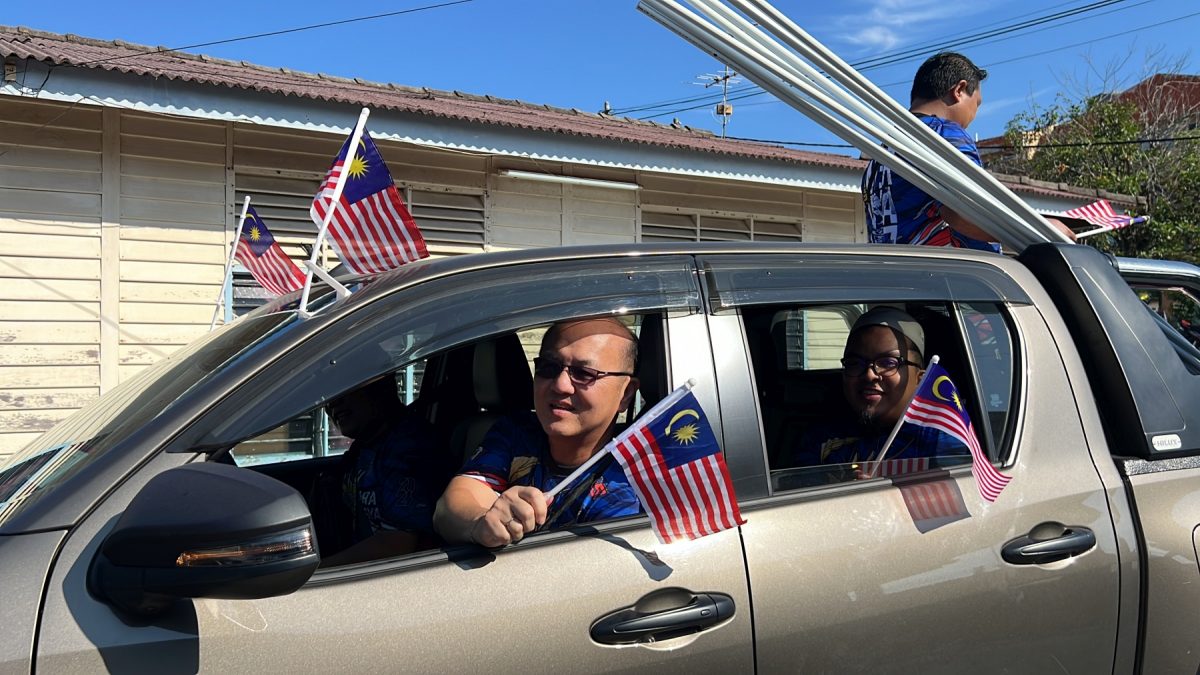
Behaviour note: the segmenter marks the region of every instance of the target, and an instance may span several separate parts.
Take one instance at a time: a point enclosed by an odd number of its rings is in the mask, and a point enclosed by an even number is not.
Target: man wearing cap
[[[881,306],[864,313],[853,325],[844,350],[842,376],[843,394],[852,414],[840,421],[807,431],[793,457],[792,466],[810,466],[822,464],[851,464],[877,458],[889,434],[903,415],[916,390],[923,372],[924,331],[918,322],[908,314],[896,308]],[[901,427],[886,455],[888,459],[959,456],[968,453],[964,445],[952,437],[935,429],[908,424]]]

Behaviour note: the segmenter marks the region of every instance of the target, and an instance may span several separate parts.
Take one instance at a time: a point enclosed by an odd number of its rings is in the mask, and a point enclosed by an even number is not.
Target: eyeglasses
[[[881,356],[870,360],[854,357],[846,357],[841,360],[842,367],[844,375],[855,377],[864,375],[869,367],[879,376],[890,375],[896,372],[901,365],[921,366],[918,363],[894,356]]]
[[[535,357],[533,361],[534,365],[534,377],[545,379],[556,379],[563,370],[567,370],[570,380],[577,385],[589,385],[601,378],[614,375],[633,376],[631,372],[603,371],[580,365],[568,365],[558,360],[545,357]]]

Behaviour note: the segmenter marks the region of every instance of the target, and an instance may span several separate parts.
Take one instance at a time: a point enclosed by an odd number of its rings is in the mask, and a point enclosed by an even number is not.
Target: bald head
[[[636,368],[638,353],[637,339],[629,328],[618,319],[606,317],[602,318],[560,322],[552,325],[543,336],[541,347],[543,353],[552,345],[572,342],[582,337],[597,335],[609,335],[620,341],[625,364],[620,367],[624,370],[632,372]]]

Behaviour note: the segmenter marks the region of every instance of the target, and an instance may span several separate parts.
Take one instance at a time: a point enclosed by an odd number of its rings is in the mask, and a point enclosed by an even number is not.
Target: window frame
[[[690,256],[678,255],[647,258],[594,258],[543,261],[471,270],[422,282],[378,298],[323,329],[255,376],[253,383],[233,391],[168,445],[168,452],[214,452],[267,431],[375,377],[435,353],[504,332],[579,316],[680,311],[702,313],[701,295]],[[463,313],[459,325],[449,334],[440,328],[430,342],[410,346],[406,353],[371,354],[386,340],[402,334],[410,309],[441,302],[442,311]],[[512,307],[500,313],[493,305],[482,318],[446,301],[451,298],[473,298],[483,304],[481,288],[516,299]],[[573,287],[547,282],[555,276],[577,280]],[[258,419],[271,421],[252,423],[238,411],[256,410]]]
[[[894,255],[848,255],[816,253],[794,256],[718,254],[696,256],[703,280],[709,321],[733,315],[739,324],[758,436],[761,488],[738,489],[739,498],[747,491],[751,498],[836,489],[852,489],[853,482],[803,489],[781,490],[773,489],[762,403],[743,313],[744,308],[767,306],[778,308],[827,304],[881,304],[923,302],[942,305],[948,312],[964,367],[969,369],[964,382],[955,381],[961,390],[970,387],[972,421],[982,420],[985,410],[978,365],[965,339],[962,315],[963,303],[990,303],[1000,311],[1009,334],[1013,355],[1011,400],[1001,447],[997,446],[990,424],[976,424],[978,437],[990,459],[1003,467],[1015,460],[1025,397],[1023,383],[1024,341],[1011,307],[1032,305],[1032,301],[1018,283],[997,267],[970,260]],[[969,465],[948,469],[955,475],[969,470]],[[727,374],[721,385],[725,397],[728,378],[738,376]]]

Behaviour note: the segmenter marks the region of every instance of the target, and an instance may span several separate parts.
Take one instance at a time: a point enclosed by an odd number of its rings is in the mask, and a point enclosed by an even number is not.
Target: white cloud
[[[864,47],[879,51],[888,50],[898,44],[900,39],[892,29],[885,26],[875,25],[860,30],[855,33],[844,38]]]
[[[988,9],[989,1],[979,1],[963,6],[949,6],[942,0],[867,0],[860,11],[843,13],[834,20],[832,33],[850,48],[846,51],[862,55],[867,55],[890,50],[896,47],[930,41],[947,33],[948,28],[955,28],[955,33],[964,25],[963,19]]]

